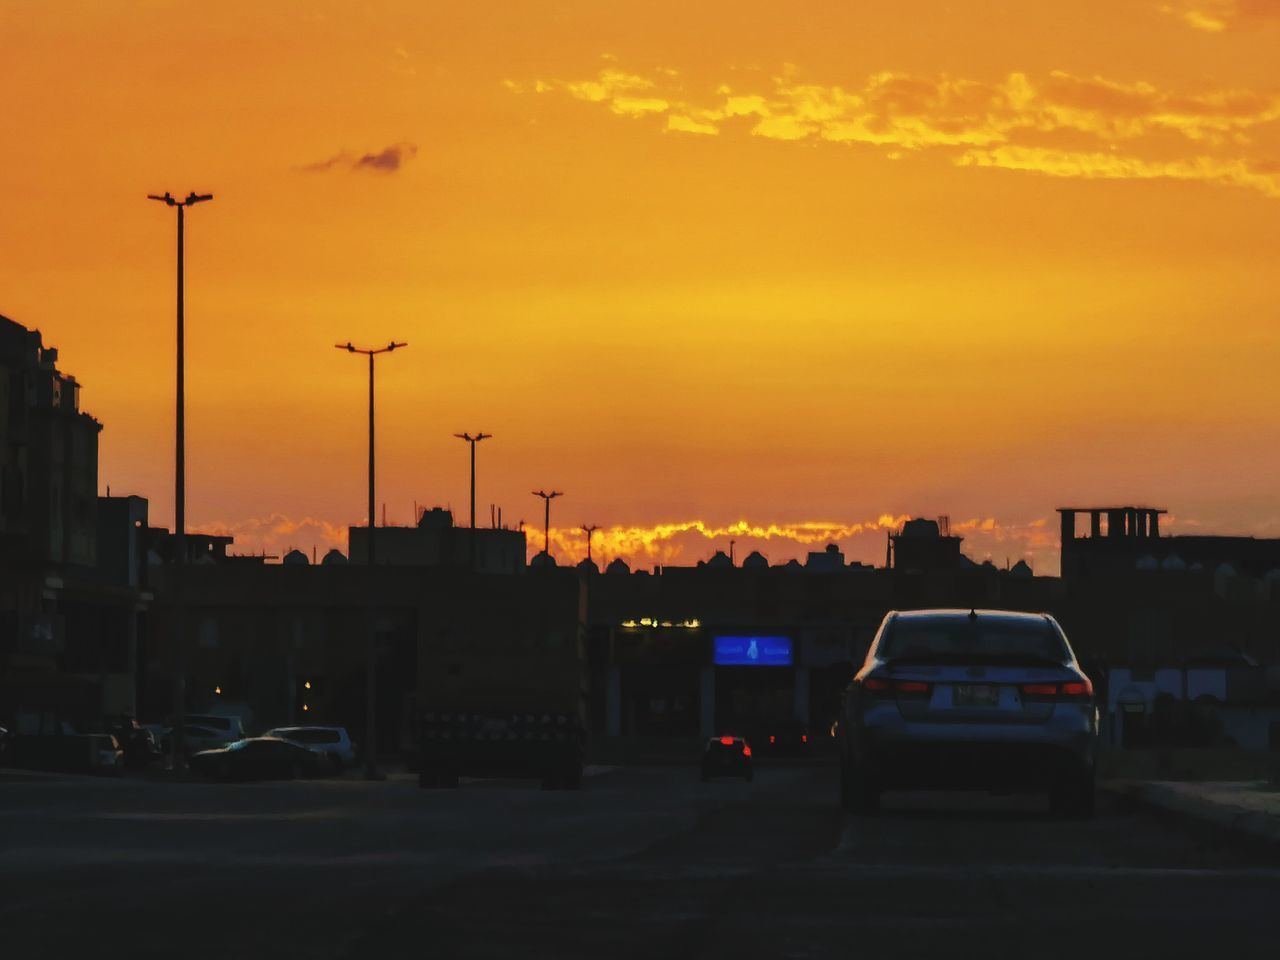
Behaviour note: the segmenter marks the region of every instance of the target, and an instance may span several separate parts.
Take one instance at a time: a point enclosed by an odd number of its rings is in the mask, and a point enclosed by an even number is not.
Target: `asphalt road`
[[[596,772],[579,793],[543,792],[526,783],[472,782],[455,791],[419,791],[412,780],[213,785],[19,778],[0,772],[0,952],[7,957],[162,956],[182,959],[255,957],[696,958],[731,957],[1275,957],[1280,955],[1280,858],[1104,801],[1096,822],[1052,820],[1042,800],[958,794],[890,794],[881,817],[865,821],[838,813],[829,765],[758,767],[755,782],[699,782],[693,768],[637,768]]]

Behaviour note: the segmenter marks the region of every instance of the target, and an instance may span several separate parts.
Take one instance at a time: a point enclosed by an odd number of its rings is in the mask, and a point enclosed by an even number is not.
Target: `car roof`
[[[963,620],[974,618],[978,620],[1007,622],[1011,623],[1022,622],[1026,623],[1045,622],[1050,619],[1049,615],[1044,613],[989,609],[968,609],[939,608],[905,611],[895,611],[889,615],[896,620],[919,622],[925,621],[941,622]]]

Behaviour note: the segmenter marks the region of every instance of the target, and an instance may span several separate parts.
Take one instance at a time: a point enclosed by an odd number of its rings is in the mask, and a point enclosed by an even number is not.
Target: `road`
[[[698,782],[694,770],[674,767],[598,770],[579,793],[544,792],[523,783],[471,782],[456,791],[419,791],[411,779],[234,785],[171,784],[74,778],[34,780],[0,773],[0,937],[6,957],[116,956],[181,958],[300,957],[635,958],[852,957],[1274,957],[1280,954],[1280,858],[1104,801],[1096,822],[1055,821],[1040,800],[957,794],[890,794],[881,817],[867,820],[841,815],[834,806],[834,775],[827,763],[758,768],[755,782]]]

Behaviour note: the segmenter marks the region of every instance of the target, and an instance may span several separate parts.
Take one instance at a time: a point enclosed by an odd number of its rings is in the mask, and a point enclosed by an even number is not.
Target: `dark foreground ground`
[[[579,793],[544,793],[529,785],[477,781],[454,791],[420,792],[409,779],[220,786],[75,779],[29,780],[0,773],[0,954],[6,957],[319,957],[707,958],[716,957],[1280,957],[1280,858],[1104,802],[1096,822],[1051,820],[1041,800],[946,794],[892,795],[878,820],[846,818],[834,808],[834,777],[827,765],[759,767],[755,782],[700,783],[691,768],[600,770]]]

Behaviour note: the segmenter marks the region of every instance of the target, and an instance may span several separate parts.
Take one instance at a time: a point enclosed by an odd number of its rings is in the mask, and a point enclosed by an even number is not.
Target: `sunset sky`
[[[478,501],[541,528],[540,487],[566,491],[552,508],[562,547],[580,551],[579,523],[601,524],[605,555],[691,563],[735,539],[779,562],[837,538],[853,559],[882,559],[884,528],[907,515],[949,515],[976,559],[1030,556],[1039,572],[1056,572],[1056,505],[1131,501],[1170,509],[1174,527],[1280,536],[1280,305],[1280,0],[888,2],[346,2],[7,0],[0,4],[0,314],[41,331],[82,385],[82,406],[102,420],[100,487],[150,497],[154,523],[172,523],[174,215],[145,194],[209,190],[217,197],[188,216],[188,520],[192,529],[232,531],[241,550],[345,546],[345,525],[364,520],[365,367],[332,344],[409,342],[379,364],[379,493],[391,522],[409,522],[414,505],[447,504],[466,522],[467,452],[453,432],[482,430]]]

